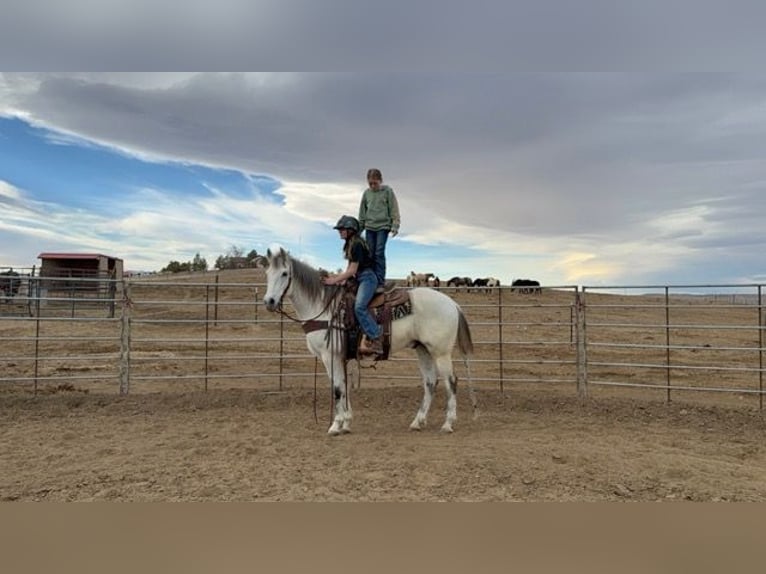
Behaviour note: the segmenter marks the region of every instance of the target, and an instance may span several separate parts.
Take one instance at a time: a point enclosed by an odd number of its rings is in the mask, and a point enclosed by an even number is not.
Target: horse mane
[[[299,260],[290,258],[292,269],[292,280],[296,282],[307,294],[311,299],[322,299],[323,303],[327,303],[337,291],[331,286],[324,285],[321,280],[321,275],[318,270]]]

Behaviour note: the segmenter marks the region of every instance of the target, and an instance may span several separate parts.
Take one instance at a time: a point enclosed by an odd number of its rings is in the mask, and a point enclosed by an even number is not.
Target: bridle
[[[328,298],[327,302],[317,315],[309,319],[301,319],[292,316],[283,309],[283,300],[290,288],[292,283],[292,269],[290,269],[287,285],[283,291],[276,306],[276,311],[281,315],[294,322],[303,324],[312,323],[314,322],[327,311],[336,298],[337,290],[338,286],[332,286],[336,288],[336,292],[333,296]],[[330,323],[329,321],[328,321],[328,328]]]
[[[283,309],[283,300],[285,296],[289,290],[291,286],[292,280],[292,272],[290,272],[288,276],[288,280],[287,285],[283,291],[276,305],[276,311],[282,315],[292,320],[296,320],[289,316]]]

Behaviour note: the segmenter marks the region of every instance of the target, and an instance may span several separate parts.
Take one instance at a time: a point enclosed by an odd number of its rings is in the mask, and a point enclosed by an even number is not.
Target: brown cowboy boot
[[[359,346],[359,353],[367,355],[379,355],[383,354],[383,346],[381,337],[371,340],[366,336],[364,336]]]

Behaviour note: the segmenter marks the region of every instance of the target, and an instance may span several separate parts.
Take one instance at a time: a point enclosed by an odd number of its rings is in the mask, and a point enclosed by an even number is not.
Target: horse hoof
[[[351,429],[349,428],[342,428],[340,432],[340,434],[349,434],[351,433]]]
[[[442,433],[453,433],[453,429],[451,426],[445,425],[440,428]]]
[[[409,428],[412,431],[419,431],[421,430],[421,426],[417,424],[414,423],[410,425]]]
[[[342,432],[339,430],[334,428],[330,428],[327,433],[330,436],[337,436]]]

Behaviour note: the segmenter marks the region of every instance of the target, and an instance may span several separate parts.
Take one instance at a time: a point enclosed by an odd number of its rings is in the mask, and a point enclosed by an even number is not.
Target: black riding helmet
[[[334,228],[334,229],[338,230],[343,229],[350,229],[358,233],[360,229],[360,224],[358,220],[354,217],[347,215],[343,215],[338,221]]]

